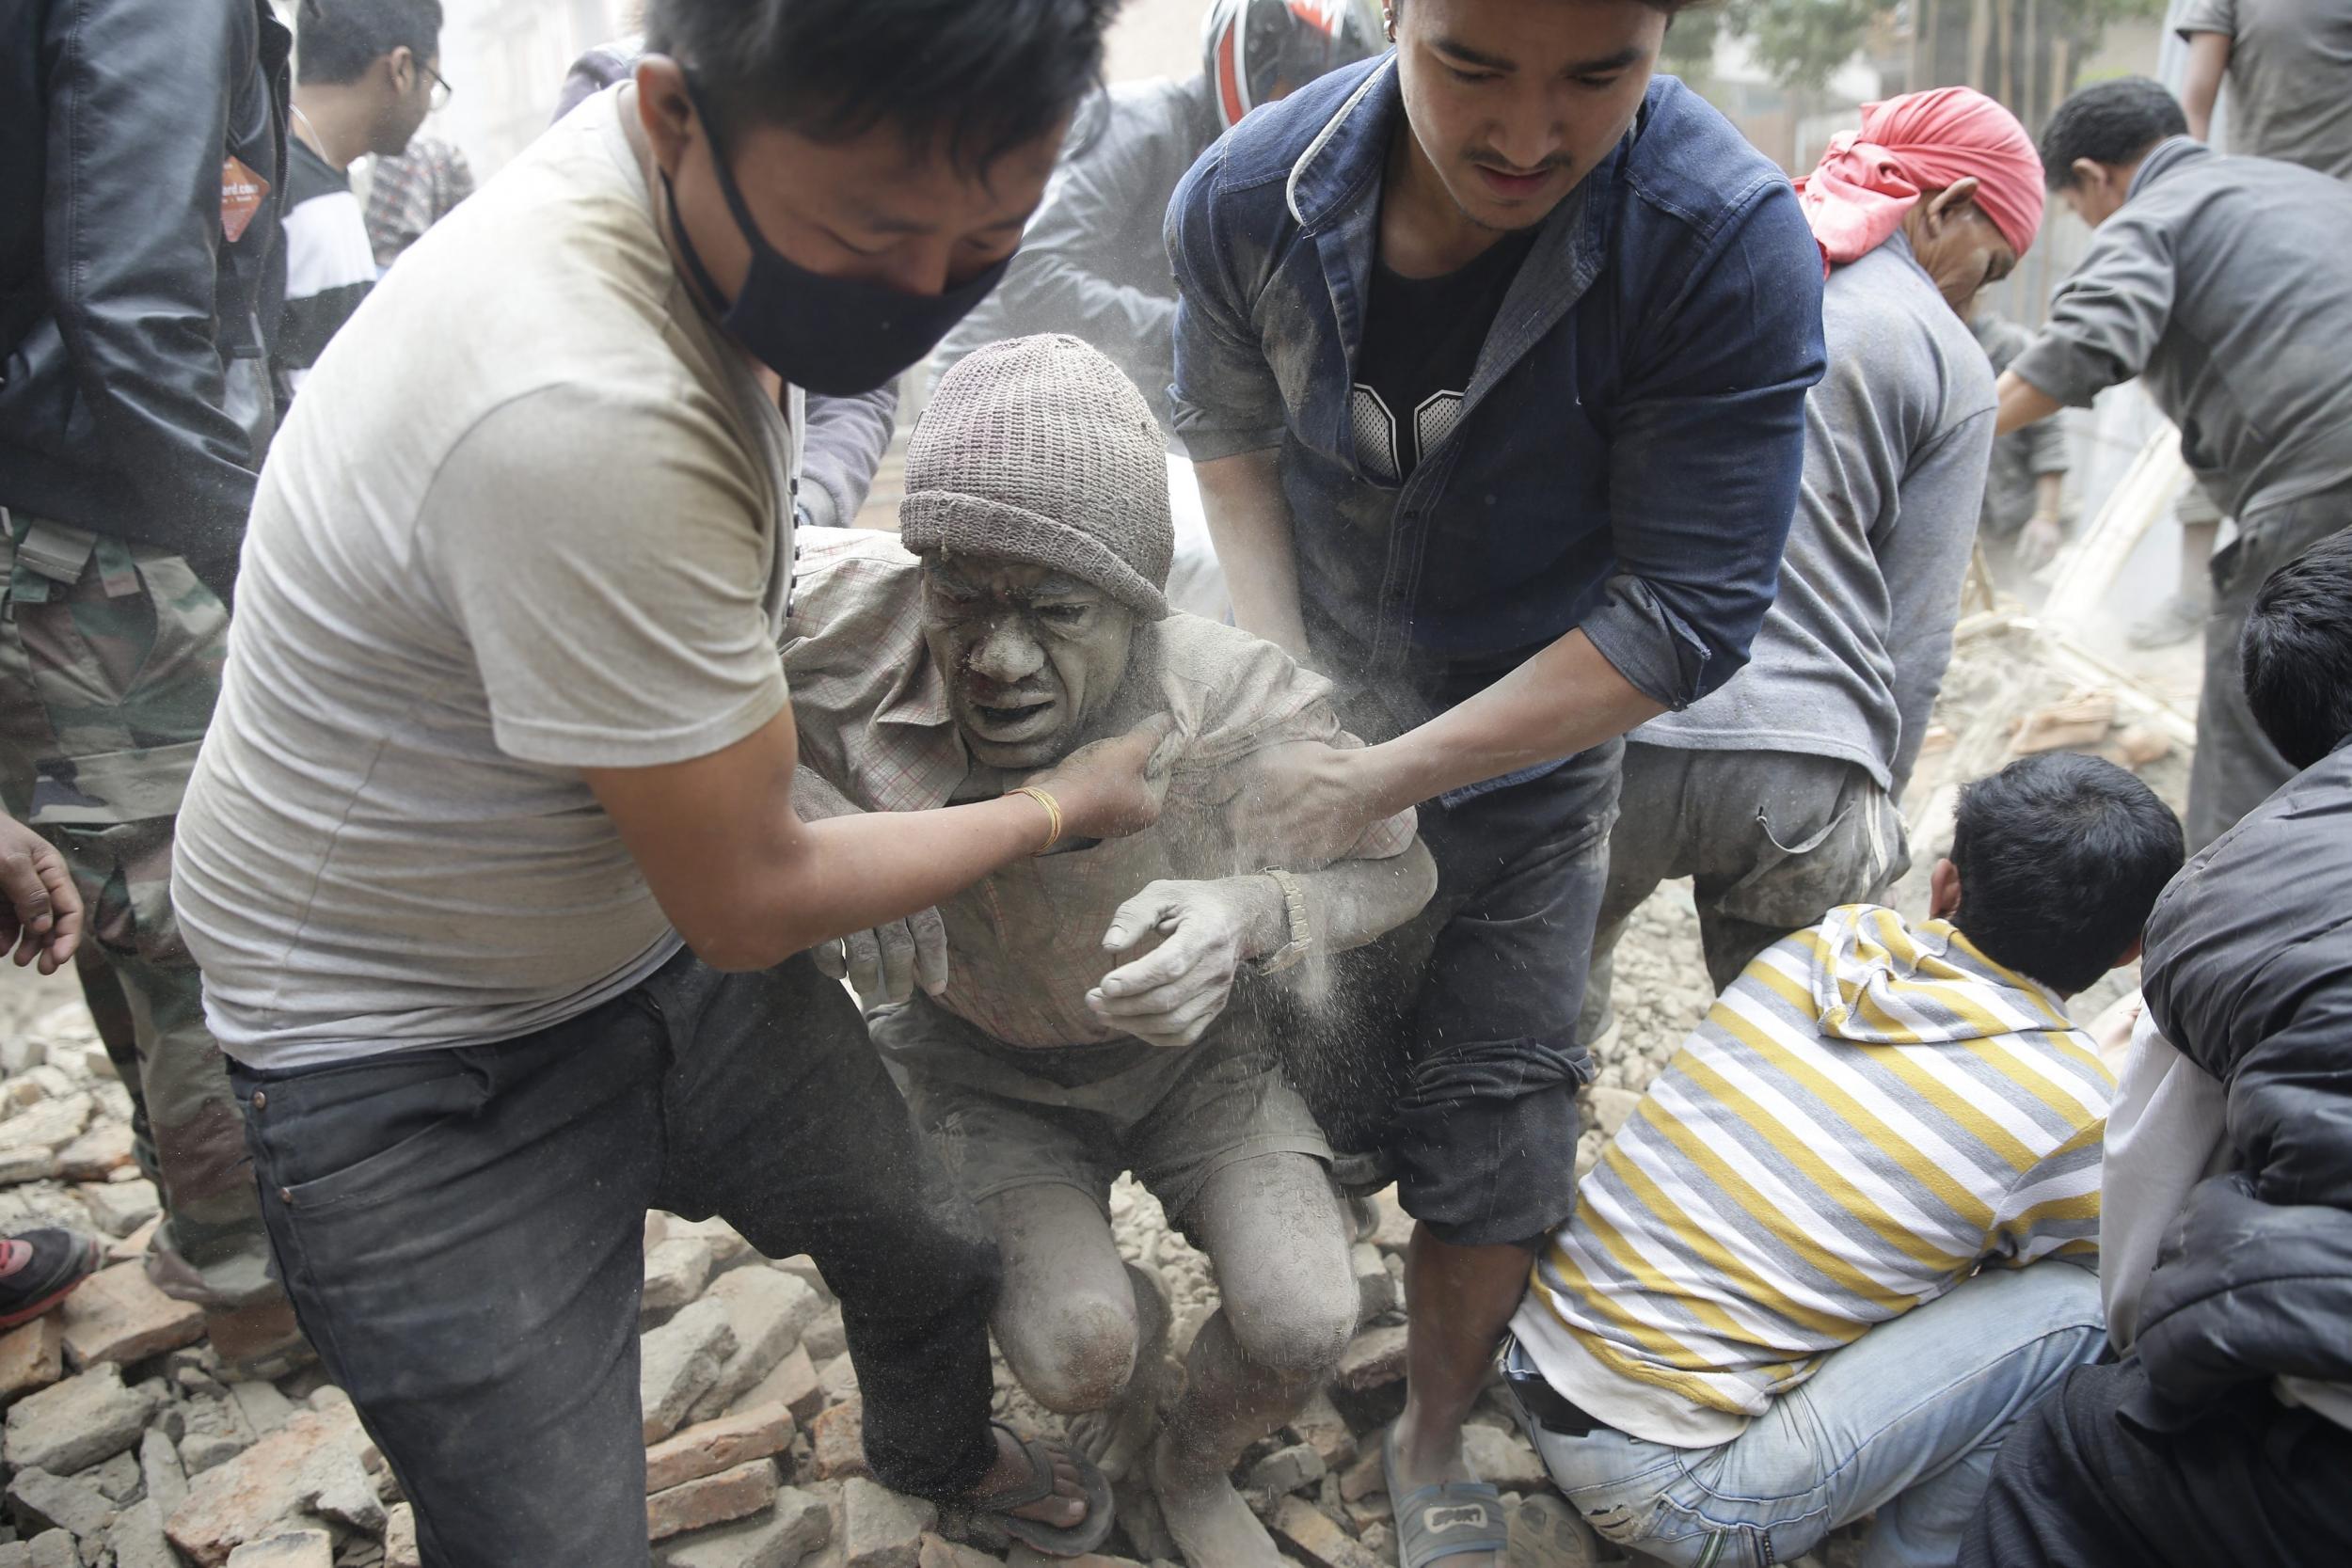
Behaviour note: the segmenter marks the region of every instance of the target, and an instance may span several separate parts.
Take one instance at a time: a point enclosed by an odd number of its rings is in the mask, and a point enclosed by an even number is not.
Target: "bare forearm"
[[[1417,838],[1405,853],[1389,858],[1346,860],[1297,878],[1306,896],[1310,927],[1315,948],[1326,953],[1348,951],[1370,942],[1408,921],[1421,911],[1437,890],[1437,869],[1429,851]]]
[[[2061,515],[2065,475],[2061,473],[2045,473],[2037,476],[2034,515],[2056,520]]]
[[[1373,788],[1369,807],[1382,816],[1451,790],[1580,752],[1615,737],[1664,711],[1664,705],[1638,690],[1580,630],[1571,632],[1477,695],[1414,730],[1363,752],[1359,766]]]
[[[2190,36],[2182,90],[2182,103],[2190,135],[2201,141],[2210,141],[2212,116],[2233,48],[2233,40],[2226,34],[2201,32]]]
[[[1291,520],[1280,488],[1277,452],[1266,450],[1199,464],[1195,470],[1213,540],[1233,601],[1236,624],[1303,659],[1307,651]]]
[[[2006,435],[2058,413],[2063,404],[2012,371],[2006,371],[1998,379],[1996,389],[1997,409],[1996,434]]]

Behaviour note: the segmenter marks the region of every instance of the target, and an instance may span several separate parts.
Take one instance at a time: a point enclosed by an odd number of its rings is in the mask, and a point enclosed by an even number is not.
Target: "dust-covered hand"
[[[84,906],[62,854],[44,838],[13,818],[0,815],[0,953],[13,949],[14,962],[21,967],[37,962],[40,974],[51,974],[71,959],[82,934]]]
[[[949,975],[946,932],[939,911],[935,908],[818,946],[810,954],[818,971],[831,978],[848,980],[866,1008],[906,1002],[918,984],[927,994],[936,996],[946,989]]]
[[[1348,857],[1369,830],[1400,808],[1383,801],[1374,774],[1374,752],[1361,748],[1340,748],[1317,742],[1296,742],[1260,751],[1241,763],[1241,784],[1228,809],[1228,823],[1244,863],[1282,866],[1296,871],[1316,870]]]
[[[1051,794],[1062,809],[1062,836],[1065,840],[1120,838],[1143,831],[1158,821],[1175,758],[1183,738],[1171,715],[1157,715],[1122,735],[1080,747],[1045,772],[1027,779],[1026,784]]]
[[[1103,940],[1105,950],[1116,956],[1139,955],[1107,974],[1087,999],[1090,1009],[1104,1024],[1162,1048],[1178,1049],[1193,1045],[1224,1010],[1241,961],[1273,953],[1288,939],[1287,914],[1279,888],[1270,878],[1246,877],[1209,881],[1166,880],[1152,882],[1119,908]]]
[[[2020,530],[2014,553],[2019,565],[2028,571],[2037,571],[2055,560],[2064,541],[2061,519],[2044,515],[2032,517]]]

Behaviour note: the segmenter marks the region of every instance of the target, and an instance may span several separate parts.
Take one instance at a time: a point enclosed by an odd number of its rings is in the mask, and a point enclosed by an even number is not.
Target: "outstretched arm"
[[[2233,39],[2226,33],[2197,31],[2189,33],[2187,56],[2181,97],[2190,135],[2200,141],[2210,141],[2213,112],[2233,51]]]
[[[1156,1045],[1177,1049],[1195,1043],[1223,1011],[1242,962],[1268,958],[1291,942],[1292,931],[1285,890],[1275,878],[1260,873],[1206,881],[1164,880],[1152,883],[1120,908],[1103,940],[1114,955],[1136,954],[1155,936],[1160,943],[1106,975],[1087,1000],[1102,1022]],[[1428,850],[1416,838],[1404,853],[1382,859],[1351,859],[1294,879],[1304,895],[1311,952],[1329,953],[1359,947],[1409,920],[1436,891],[1437,870]]]

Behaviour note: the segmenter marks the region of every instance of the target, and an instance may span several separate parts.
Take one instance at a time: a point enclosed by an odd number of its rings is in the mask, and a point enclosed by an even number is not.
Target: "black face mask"
[[[742,287],[719,318],[727,332],[785,381],[819,395],[850,396],[875,390],[921,360],[993,289],[1010,263],[1009,255],[966,282],[935,296],[914,294],[866,280],[830,277],[798,266],[768,245],[748,211],[705,103],[689,81],[688,92],[703,126],[723,194],[753,257]],[[681,256],[707,300],[716,307],[723,298],[677,216],[675,195],[665,172],[671,226]]]

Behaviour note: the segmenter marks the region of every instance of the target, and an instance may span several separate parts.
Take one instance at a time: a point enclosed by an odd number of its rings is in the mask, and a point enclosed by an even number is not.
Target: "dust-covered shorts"
[[[1188,1050],[1164,1050],[1133,1039],[1032,1053],[1008,1047],[920,994],[868,1020],[872,1037],[904,1090],[916,1123],[965,1196],[976,1202],[1025,1187],[1060,1184],[1087,1193],[1107,1214],[1110,1188],[1122,1172],[1132,1171],[1182,1227],[1209,1178],[1231,1164],[1271,1153],[1298,1153],[1328,1164],[1330,1148],[1302,1099],[1285,1081],[1259,1033],[1231,1012]]]

